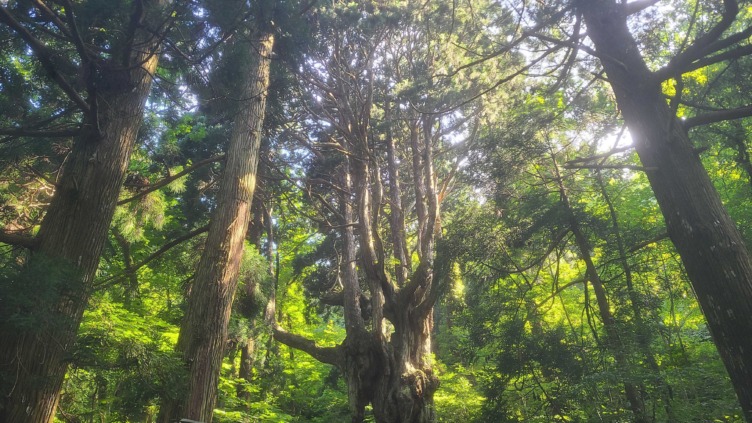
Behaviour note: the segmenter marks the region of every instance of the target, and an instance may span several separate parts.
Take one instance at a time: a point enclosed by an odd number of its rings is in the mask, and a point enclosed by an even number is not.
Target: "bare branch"
[[[83,62],[88,64],[91,60],[89,52],[84,43],[74,17],[73,12],[73,6],[69,0],[64,0],[65,15],[70,29],[70,35]]]
[[[624,165],[616,164],[612,165],[604,164],[583,164],[581,165],[568,163],[562,166],[566,169],[610,169],[625,170],[625,169],[637,171],[641,171],[645,172],[658,170],[654,167],[646,167],[633,165],[623,164]]]
[[[40,0],[32,0],[32,2],[42,14],[46,16],[65,36],[69,37],[71,36],[70,32],[63,22],[54,11],[53,11],[45,4]]]
[[[38,243],[38,239],[28,236],[17,233],[8,232],[0,231],[0,243],[21,247],[33,250],[37,247]]]
[[[161,188],[195,170],[204,166],[224,159],[225,154],[213,157],[202,160],[176,174],[148,186],[148,188],[129,198],[118,201],[117,205],[123,205],[143,197],[148,194]]]
[[[94,289],[99,289],[106,286],[111,285],[123,278],[137,271],[142,267],[148,264],[161,256],[174,247],[203,233],[208,231],[210,225],[206,225],[174,239],[171,241],[163,245],[156,251],[135,265],[131,266],[129,270],[110,277],[94,285]]]
[[[661,0],[639,0],[624,4],[624,11],[627,16],[640,12],[658,3]]]
[[[674,75],[685,72],[685,68],[693,62],[715,51],[712,46],[720,37],[734,22],[739,10],[737,0],[722,0],[725,8],[720,21],[706,33],[698,38],[689,46],[685,50],[678,54],[663,68],[653,74],[660,80],[664,80]]]
[[[634,148],[631,144],[630,146],[626,146],[613,149],[607,152],[587,157],[577,158],[569,161],[564,165],[565,169],[567,165],[579,163],[583,163],[609,157],[615,154],[627,151]]]
[[[714,111],[688,118],[683,123],[683,127],[687,129],[708,124],[713,123],[744,118],[752,116],[752,106],[739,107],[739,108],[724,110]]]
[[[574,280],[556,288],[552,293],[540,302],[536,304],[536,309],[542,308],[547,302],[551,300],[556,296],[568,288],[586,282],[584,278],[579,278]]]
[[[81,132],[81,128],[70,128],[54,130],[36,130],[24,128],[0,128],[0,135],[16,137],[53,137],[57,138],[64,137],[71,137],[79,135]]]
[[[669,238],[668,234],[667,232],[663,232],[652,238],[645,241],[639,243],[629,248],[628,253],[634,253],[647,246],[656,243],[665,239]]]

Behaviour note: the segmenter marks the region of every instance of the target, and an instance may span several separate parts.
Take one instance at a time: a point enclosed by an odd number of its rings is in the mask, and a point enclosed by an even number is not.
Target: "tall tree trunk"
[[[669,234],[681,257],[722,359],[726,367],[747,420],[752,421],[752,316],[752,261],[739,232],[723,205],[687,134],[662,95],[660,79],[648,69],[626,24],[626,7],[616,1],[588,0],[577,3],[587,25],[588,36],[593,42],[616,96],[617,103],[625,119],[665,220]]]
[[[338,366],[345,376],[353,422],[363,422],[366,404],[372,404],[375,420],[380,423],[434,422],[433,395],[439,384],[430,365],[432,310],[440,291],[433,282],[434,242],[438,232],[438,209],[431,143],[434,138],[432,129],[437,119],[431,116],[423,117],[414,110],[403,112],[390,104],[385,114],[409,115],[405,120],[409,133],[411,167],[414,184],[417,266],[413,268],[406,239],[405,216],[398,181],[398,159],[391,131],[386,134],[386,151],[373,148],[374,137],[370,123],[372,112],[376,70],[372,48],[349,45],[351,39],[334,37],[331,47],[333,60],[327,64],[330,77],[317,79],[313,86],[324,88],[326,101],[313,107],[322,108],[320,115],[329,120],[338,136],[332,138],[343,152],[343,165],[336,169],[343,177],[341,195],[334,200],[340,204],[340,227],[342,243],[342,283],[346,338],[337,348],[319,348],[313,341],[287,333],[275,324],[274,339],[307,352],[320,361]],[[388,232],[382,226],[386,220],[393,226],[388,230],[397,263],[393,267],[380,231]],[[382,185],[381,152],[386,152],[387,183]],[[389,219],[380,217],[386,203],[390,203]],[[384,201],[382,192],[385,184],[389,200]],[[367,298],[368,307],[360,307],[363,298]],[[396,284],[389,273],[393,268],[395,274]],[[367,289],[370,298],[360,293]]]
[[[438,387],[438,380],[432,371],[429,359],[431,347],[432,312],[436,291],[433,282],[434,245],[438,210],[433,169],[431,121],[427,119],[416,120],[411,135],[414,159],[413,163],[418,217],[420,262],[409,283],[395,294],[385,268],[385,256],[376,225],[378,205],[372,205],[371,191],[378,189],[378,184],[370,179],[369,165],[365,132],[355,139],[354,146],[355,157],[364,158],[353,163],[353,178],[358,206],[361,258],[371,294],[372,326],[370,337],[353,336],[358,342],[357,353],[361,354],[361,362],[369,362],[369,366],[360,366],[359,372],[363,373],[363,368],[371,371],[372,377],[370,396],[376,422],[433,422],[436,418],[433,408],[433,394]],[[387,317],[395,329],[387,342],[383,322]],[[418,122],[424,123],[422,128],[417,127]]]
[[[224,346],[243,253],[244,242],[251,215],[251,207],[256,181],[256,175],[269,80],[270,62],[274,38],[271,33],[264,33],[250,45],[251,57],[257,58],[246,77],[243,92],[244,103],[235,119],[220,187],[207,238],[192,287],[178,342],[178,346],[189,369],[188,391],[179,408],[179,415],[170,415],[168,408],[164,411],[162,421],[170,421],[174,418],[187,418],[204,422],[211,422],[221,368]]]
[[[72,347],[90,294],[101,254],[106,243],[110,224],[142,118],[145,103],[158,62],[156,36],[138,30],[138,48],[128,52],[128,64],[112,63],[99,67],[99,86],[95,93],[96,112],[87,114],[82,135],[76,139],[37,236],[37,247],[17,280],[34,279],[55,297],[48,302],[43,302],[32,312],[36,316],[44,316],[33,327],[12,329],[7,333],[0,333],[0,369],[10,382],[10,390],[0,395],[0,422],[32,422],[47,423],[53,420]],[[152,7],[160,2],[149,2],[148,6]],[[135,22],[142,23],[143,15]],[[39,277],[48,279],[39,283]]]

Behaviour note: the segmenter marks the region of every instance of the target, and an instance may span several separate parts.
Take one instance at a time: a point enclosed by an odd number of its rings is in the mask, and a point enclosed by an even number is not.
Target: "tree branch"
[[[597,154],[592,156],[573,159],[567,162],[564,166],[565,167],[570,164],[583,163],[609,157],[616,154],[635,148],[631,144],[630,146],[626,146],[613,149],[605,153]]]
[[[50,20],[65,36],[70,37],[71,35],[69,30],[65,26],[65,25],[55,12],[53,11],[46,5],[40,0],[32,0],[32,2],[40,11],[43,15],[47,16]]]
[[[209,225],[206,225],[174,239],[171,241],[163,245],[156,251],[130,268],[129,271],[125,271],[110,277],[94,285],[94,289],[98,289],[113,284],[122,278],[134,273],[143,267],[161,256],[174,247],[209,230]]]
[[[739,107],[739,108],[710,112],[685,119],[682,124],[685,129],[688,129],[712,123],[743,118],[752,116],[752,106]]]
[[[661,0],[640,0],[624,4],[624,11],[627,16],[637,13],[650,7],[658,3]]]
[[[129,198],[118,201],[117,205],[123,205],[143,197],[146,195],[163,187],[193,171],[208,164],[223,160],[225,156],[224,154],[221,155],[205,159],[196,163],[195,164],[172,176],[168,177],[148,186],[148,188]]]
[[[712,65],[724,61],[738,59],[745,56],[752,55],[752,45],[745,45],[740,47],[711,56],[706,57],[689,64],[680,70],[682,73],[686,73]],[[670,75],[664,75],[656,73],[656,75],[660,81],[673,77]]]
[[[310,355],[317,360],[323,363],[333,365],[341,368],[343,365],[343,356],[341,347],[318,347],[314,341],[302,336],[288,332],[275,322],[273,329],[273,335],[275,340],[290,347],[304,352]]]
[[[508,44],[503,46],[498,50],[480,58],[460,66],[446,74],[437,74],[436,77],[453,77],[463,70],[474,67],[475,66],[497,57],[505,53],[509,52],[527,38],[528,36],[533,35],[550,24],[558,22],[573,6],[568,6],[553,14],[548,20],[547,20],[526,31],[523,31],[522,36],[512,41]]]
[[[585,278],[579,278],[574,280],[556,288],[552,293],[540,302],[536,304],[536,309],[542,308],[548,301],[552,300],[555,296],[559,294],[568,288],[575,285],[580,284],[585,282]]]
[[[38,239],[28,236],[10,232],[0,231],[0,243],[3,243],[9,245],[21,247],[33,250],[37,247],[38,243]]]
[[[616,164],[612,165],[604,164],[591,164],[593,165],[585,164],[574,164],[568,163],[562,166],[562,167],[566,169],[614,169],[621,170],[626,169],[645,172],[658,170],[654,167],[647,167],[632,165],[622,164],[624,165]]]
[[[661,81],[667,79],[672,76],[684,72],[686,67],[696,60],[701,58],[716,51],[711,48],[718,39],[734,22],[739,9],[738,4],[736,0],[723,0],[725,10],[722,15],[721,20],[709,31],[698,38],[682,52],[678,53],[665,67],[655,72],[654,75]]]
[[[57,66],[52,59],[52,54],[47,46],[33,35],[9,13],[6,7],[0,7],[0,21],[6,24],[18,33],[24,41],[26,41],[32,50],[36,55],[47,73],[76,105],[78,105],[84,112],[89,113],[90,109],[89,105],[79,94],[67,80],[57,71]]]
[[[628,253],[634,253],[647,246],[651,244],[656,243],[665,239],[669,237],[667,232],[662,232],[654,237],[645,241],[639,243],[629,248]]]
[[[36,130],[24,128],[0,128],[0,135],[4,136],[21,137],[71,137],[79,135],[81,132],[81,128],[70,128],[55,130]]]
[[[70,29],[70,35],[84,64],[90,63],[91,59],[88,49],[86,47],[78,29],[73,12],[73,6],[69,0],[64,0],[65,15]]]

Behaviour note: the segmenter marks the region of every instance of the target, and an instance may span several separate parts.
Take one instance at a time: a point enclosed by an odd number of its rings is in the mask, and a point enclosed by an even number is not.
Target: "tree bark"
[[[184,418],[211,423],[216,396],[228,326],[242,258],[244,243],[251,215],[251,206],[255,188],[262,127],[265,113],[267,92],[269,84],[270,63],[274,38],[271,33],[264,33],[249,46],[252,55],[256,60],[246,77],[243,93],[244,102],[234,122],[216,208],[212,217],[206,243],[196,272],[178,342],[178,346],[189,369],[189,378],[187,394],[178,407],[163,407],[161,422],[167,422],[175,418]],[[177,415],[171,412],[178,409]]]
[[[411,263],[405,235],[405,218],[402,203],[402,192],[399,179],[398,161],[395,142],[392,134],[391,123],[391,105],[388,100],[385,104],[385,119],[390,125],[386,130],[387,164],[390,205],[390,225],[392,240],[393,255],[397,262],[394,270],[396,277],[398,286],[401,287],[406,283]]]
[[[105,245],[117,200],[141,122],[145,104],[157,64],[157,37],[147,31],[138,31],[139,48],[127,52],[129,64],[109,63],[98,68],[99,87],[91,94],[96,97],[97,110],[86,114],[83,132],[76,140],[37,236],[37,247],[19,278],[38,277],[41,266],[54,264],[44,285],[56,290],[56,299],[33,310],[34,315],[45,317],[32,328],[2,330],[0,352],[0,369],[10,383],[10,389],[0,395],[0,422],[32,422],[47,423],[53,420],[72,347],[90,294],[101,254]],[[147,4],[150,10],[161,3],[155,0]]]
[[[616,1],[588,0],[577,3],[587,25],[587,32],[595,47],[616,96],[616,100],[635,143],[635,147],[642,163],[648,170],[647,174],[666,223],[669,235],[682,259],[713,338],[728,372],[747,420],[752,421],[752,316],[752,261],[738,230],[722,204],[720,198],[681,124],[662,96],[661,79],[649,70],[627,25],[624,6]],[[706,35],[697,41],[705,41]]]

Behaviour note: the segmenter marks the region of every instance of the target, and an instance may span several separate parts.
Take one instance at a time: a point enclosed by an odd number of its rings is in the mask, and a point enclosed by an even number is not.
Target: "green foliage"
[[[173,346],[177,338],[177,327],[164,321],[154,314],[144,314],[130,311],[112,300],[107,294],[94,299],[89,311],[85,315],[71,360],[72,368],[66,380],[65,391],[60,407],[68,414],[102,418],[108,421],[136,421],[155,417],[159,398],[175,398],[182,393],[181,389],[185,386],[185,371],[182,361]]]
[[[742,422],[733,392],[677,254],[664,234],[663,218],[636,154],[629,149],[603,154],[628,144],[610,88],[600,82],[601,69],[581,51],[572,56],[542,38],[509,45],[522,31],[550,18],[562,2],[533,2],[520,13],[511,2],[386,2],[228,1],[209,0],[175,5],[176,13],[162,24],[178,29],[168,38],[120,200],[130,198],[160,181],[224,151],[249,58],[246,43],[260,29],[273,31],[277,37],[265,130],[262,186],[253,202],[272,214],[271,233],[246,245],[214,417],[215,422],[336,422],[349,420],[347,389],[339,371],[301,352],[274,343],[262,315],[273,292],[277,297],[277,320],[290,331],[330,347],[345,338],[341,309],[321,302],[320,295],[336,291],[342,239],[337,227],[337,188],[345,161],[342,155],[321,147],[340,143],[331,113],[362,112],[325,107],[334,95],[370,102],[368,143],[385,186],[380,220],[375,223],[388,254],[392,248],[387,222],[393,210],[383,158],[387,134],[395,140],[406,211],[415,208],[409,126],[425,116],[435,117],[436,178],[441,188],[442,237],[438,243],[434,277],[443,295],[434,310],[433,363],[441,384],[434,397],[438,422],[621,422],[633,419],[624,390],[625,382],[639,386],[656,421],[699,422]],[[163,245],[209,222],[222,164],[217,161],[117,209],[93,293],[69,363],[58,421],[155,421],[162,400],[181,397],[186,370],[175,350],[184,300],[203,243],[195,237],[152,257]],[[3,135],[0,139],[0,225],[5,232],[36,234],[74,138]],[[83,117],[15,32],[0,25],[0,130],[77,128]],[[10,332],[35,329],[41,322],[70,323],[53,314],[38,313],[61,298],[80,298],[75,270],[56,259],[5,244],[0,251],[0,329]],[[743,119],[690,129],[704,165],[747,242],[752,247],[752,164],[749,157],[750,121]],[[744,57],[691,71],[663,83],[663,91],[682,119],[751,104],[750,58]],[[719,6],[713,2],[666,1],[673,13],[646,11],[631,26],[655,70],[715,21]],[[92,1],[71,3],[81,38],[99,65],[120,56],[131,19],[132,2]],[[55,53],[56,71],[84,94],[83,78],[68,65],[77,46],[64,42],[54,24],[24,2],[9,2],[6,6]],[[603,284],[627,365],[618,365],[582,258],[588,253]],[[538,32],[563,41],[572,36],[573,18],[565,16]],[[325,92],[312,83],[346,78],[348,92]],[[572,218],[580,225],[591,249],[583,253],[572,238]],[[745,3],[731,30],[748,27],[752,11]],[[353,77],[324,69],[343,62],[351,72],[373,69]],[[280,254],[275,269],[259,250]],[[407,220],[409,243],[415,242],[414,221]],[[533,64],[529,61],[546,49],[550,58]],[[48,2],[59,17],[67,17],[59,3]],[[240,350],[253,345],[245,364]],[[250,365],[250,374],[241,376],[241,365]],[[151,261],[133,271],[129,269],[147,258]],[[331,56],[334,45],[341,47],[341,56]],[[511,73],[530,64],[516,79]],[[567,70],[558,65],[574,57]],[[0,375],[1,386],[13,375]]]
[[[42,322],[49,323],[54,327],[63,327],[71,323],[58,313],[44,314],[37,311],[42,310],[55,310],[53,306],[62,298],[68,298],[74,302],[80,295],[80,280],[77,269],[64,260],[48,257],[41,254],[16,256],[17,262],[6,262],[0,270],[0,326],[9,332],[28,331],[36,336],[45,337],[50,335],[45,333],[36,333],[35,329],[42,326]]]

